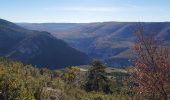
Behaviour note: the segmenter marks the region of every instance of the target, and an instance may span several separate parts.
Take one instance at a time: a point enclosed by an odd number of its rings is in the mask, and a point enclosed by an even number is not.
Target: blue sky
[[[151,22],[170,21],[170,0],[0,0],[0,18],[15,22],[32,22],[36,23],[49,22],[71,22],[82,23],[93,22],[114,21],[144,21]]]

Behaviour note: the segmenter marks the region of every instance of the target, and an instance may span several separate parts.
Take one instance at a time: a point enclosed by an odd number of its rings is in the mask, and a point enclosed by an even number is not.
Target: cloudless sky
[[[32,22],[36,23],[47,22],[74,22],[78,23],[91,22],[115,21],[147,21],[151,22],[170,21],[170,0],[0,0],[0,18],[15,22]]]

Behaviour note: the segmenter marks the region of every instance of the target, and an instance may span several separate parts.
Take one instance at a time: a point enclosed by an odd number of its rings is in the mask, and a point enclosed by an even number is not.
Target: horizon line
[[[52,22],[19,22],[9,21],[11,22],[20,24],[19,23],[23,24],[21,23],[34,24],[48,24],[49,23],[54,24],[59,23],[72,24],[70,23],[77,24],[82,24],[95,23],[103,23],[116,22],[129,23],[157,23],[170,22],[170,21],[96,21],[92,22],[94,21],[90,22],[54,22],[56,21]]]
[[[137,21],[133,20],[135,21],[112,21],[114,20],[106,21],[98,21],[84,22],[55,22],[57,21],[51,22],[52,21],[47,22],[43,21],[45,22],[41,21],[43,22],[32,22],[18,21],[13,21],[6,19],[0,18],[0,19],[15,23],[22,23],[35,24],[41,24],[45,23],[43,24],[48,23],[68,23],[66,24],[73,23],[77,24],[76,23],[78,24],[82,24],[95,23],[105,23],[109,22],[107,23],[112,22],[122,22],[127,23],[125,22],[129,23],[127,22],[131,23],[129,22],[134,23],[150,23],[148,22],[153,23],[157,23],[166,22],[170,22],[170,21],[139,21],[141,20]]]

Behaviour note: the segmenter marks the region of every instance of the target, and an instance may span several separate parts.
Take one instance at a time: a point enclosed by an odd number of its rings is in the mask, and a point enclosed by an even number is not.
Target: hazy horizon
[[[170,1],[168,0],[141,0],[143,1],[135,0],[59,0],[55,1],[53,0],[49,1],[43,0],[31,0],[27,1],[21,0],[11,0],[13,1],[5,0],[0,0],[1,1],[0,6],[0,18],[14,22],[19,23],[72,23],[82,23],[103,22],[108,22],[112,21],[117,22],[165,22],[170,21],[170,15],[169,11],[170,7],[169,8]]]
[[[51,23],[52,24],[59,23],[63,24],[61,23],[68,24],[82,24],[95,23],[103,23],[107,22],[105,23],[110,22],[124,22],[127,23],[125,22],[129,23],[127,22],[138,23],[145,23],[145,22],[147,23],[152,22],[150,23],[155,23],[159,22],[157,23],[161,22],[160,23],[164,22],[168,22],[169,24],[170,21],[105,21],[101,22],[13,22],[16,23],[22,23],[35,24],[46,24]],[[5,20],[6,20],[6,19],[5,18]],[[9,20],[8,19],[8,21],[9,21]]]

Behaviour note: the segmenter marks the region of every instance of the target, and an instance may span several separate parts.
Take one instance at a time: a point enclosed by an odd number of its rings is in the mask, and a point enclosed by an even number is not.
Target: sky
[[[111,21],[132,22],[144,22],[159,22],[170,21],[170,0],[0,0],[0,18],[8,20],[14,22],[19,22],[40,23],[52,22],[61,23],[80,23],[99,22]]]

